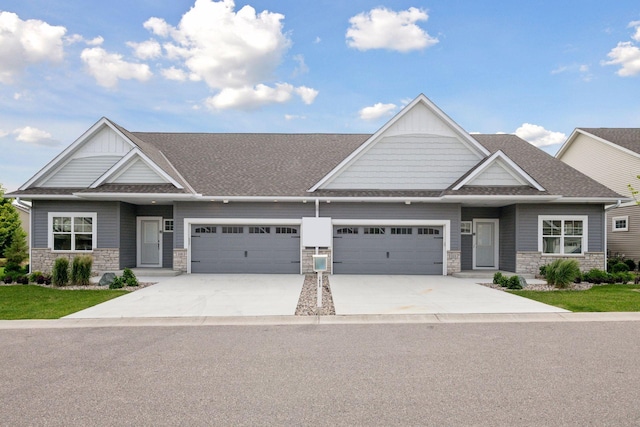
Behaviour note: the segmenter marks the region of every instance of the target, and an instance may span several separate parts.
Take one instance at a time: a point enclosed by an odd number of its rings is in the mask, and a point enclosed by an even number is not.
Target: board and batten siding
[[[153,183],[162,184],[168,182],[144,162],[143,160],[137,159],[118,176],[110,182],[124,184],[142,184],[140,183],[149,184],[155,184]]]
[[[476,218],[481,219],[500,218],[500,212],[499,208],[489,207],[463,207],[461,210],[461,221],[471,221]],[[460,226],[454,231],[460,236],[461,242],[461,270],[473,270],[473,235],[460,235]]]
[[[482,159],[457,138],[433,135],[406,135],[383,138],[343,170],[326,188],[334,189],[445,189],[476,165]]]
[[[93,202],[71,201],[48,201],[32,200],[33,232],[32,244],[34,248],[47,248],[49,232],[48,225],[48,212],[97,213],[97,248],[118,248],[120,235],[120,220],[119,206],[120,202]]]
[[[256,202],[231,202],[227,204],[219,202],[179,202],[175,203],[174,212],[174,248],[182,248],[184,241],[184,219],[187,218],[262,218],[285,219],[289,218],[298,221],[303,217],[315,217],[315,204],[312,202],[307,203],[295,202],[266,202],[262,203]]]
[[[499,247],[500,269],[512,272],[516,272],[516,242],[517,238],[516,217],[516,205],[512,205],[500,208],[499,239]]]
[[[451,225],[450,236],[451,247],[450,250],[460,250],[460,204],[437,204],[415,203],[408,205],[401,203],[341,203],[335,202],[329,204],[321,202],[319,212],[321,217],[330,217],[334,219],[391,220],[449,220]]]
[[[136,212],[136,206],[128,203],[120,203],[120,234],[119,238],[120,242],[120,268],[122,269],[126,267],[133,268],[137,266],[137,250],[136,241],[137,235]]]
[[[579,134],[570,146],[561,156],[560,160],[625,197],[631,196],[627,185],[639,183],[637,176],[640,170],[640,156],[635,156],[598,141],[586,135]]]
[[[173,219],[173,211],[174,209],[172,205],[140,205],[136,207],[136,217],[152,216],[153,217],[162,217],[163,219]],[[163,251],[162,256],[162,264],[163,268],[173,268],[173,258],[174,232],[166,232],[162,231],[162,238]],[[163,230],[164,224],[164,220],[161,224],[161,230]],[[176,228],[174,224],[174,229]]]
[[[608,249],[612,255],[619,254],[636,261],[640,261],[640,206],[635,205],[631,206],[617,208],[607,212],[607,227],[608,237],[607,241]],[[612,218],[622,216],[628,216],[628,231],[612,231]]]
[[[564,215],[569,216],[588,215],[588,252],[604,252],[604,226],[603,222],[605,218],[604,206],[596,204],[583,205],[571,204],[551,204],[543,205],[522,204],[517,205],[516,218],[517,235],[516,250],[526,252],[534,252],[538,251],[538,215]]]

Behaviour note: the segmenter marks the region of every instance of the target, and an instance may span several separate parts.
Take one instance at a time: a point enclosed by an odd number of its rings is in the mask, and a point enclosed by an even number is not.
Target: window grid
[[[276,234],[297,234],[298,232],[298,230],[294,228],[290,227],[276,227]]]
[[[384,235],[385,233],[385,228],[383,227],[365,227],[364,230],[364,234],[369,235]]]
[[[202,226],[200,227],[196,227],[195,230],[196,233],[203,233],[207,234],[216,233],[216,227],[214,226]]]
[[[358,234],[358,228],[356,227],[342,227],[344,228],[339,228],[336,230],[336,234],[340,235],[349,234]]]
[[[269,234],[270,232],[270,227],[256,226],[253,226],[249,227],[249,233],[252,234]]]
[[[394,235],[411,235],[412,233],[412,228],[410,227],[391,227],[391,234]]]
[[[244,228],[241,226],[223,226],[222,229],[222,233],[225,234],[241,234],[244,232]]]
[[[57,215],[52,217],[51,222],[52,249],[55,251],[91,251],[93,248],[94,216],[87,216],[73,215],[71,216]]]
[[[440,234],[440,230],[436,228],[428,227],[421,227],[423,228],[418,228],[418,235],[438,235]]]
[[[583,254],[584,242],[584,221],[572,219],[544,219],[542,222],[542,252],[545,254],[568,255],[579,255]]]

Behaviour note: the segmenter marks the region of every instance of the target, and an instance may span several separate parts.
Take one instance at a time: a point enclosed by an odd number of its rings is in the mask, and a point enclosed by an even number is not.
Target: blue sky
[[[132,131],[203,132],[321,132],[333,133],[374,132],[408,102],[422,92],[469,132],[514,133],[553,154],[575,127],[640,127],[640,1],[540,1],[532,2],[437,0],[351,1],[251,0],[246,1],[178,0],[160,2],[153,0],[104,1],[90,0],[3,0],[0,10],[0,184],[13,191],[104,115]]]

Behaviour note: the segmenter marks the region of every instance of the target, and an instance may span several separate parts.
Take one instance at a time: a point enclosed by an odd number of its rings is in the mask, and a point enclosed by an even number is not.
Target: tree
[[[0,256],[4,254],[6,249],[10,246],[14,232],[22,226],[19,218],[19,214],[15,207],[12,204],[12,200],[4,197],[4,189],[0,183]]]
[[[631,184],[628,184],[627,186],[632,196],[636,202],[636,204],[639,204],[640,206],[640,201],[638,198],[640,192],[634,188]],[[635,178],[640,179],[640,175],[639,175]]]
[[[22,228],[18,227],[14,232],[12,236],[11,243],[7,248],[4,253],[7,260],[7,264],[12,263],[19,265],[23,262],[29,257],[28,248],[26,240],[26,234]]]

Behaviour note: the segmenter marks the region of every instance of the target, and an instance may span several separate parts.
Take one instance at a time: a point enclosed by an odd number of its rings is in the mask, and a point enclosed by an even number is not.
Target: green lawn
[[[0,286],[0,320],[29,319],[56,319],[128,293],[127,291],[115,290],[65,290],[48,288],[34,285],[16,285],[14,286]]]
[[[575,312],[627,312],[640,311],[640,285],[603,285],[601,286],[595,286],[588,290],[576,291],[571,290],[549,291],[529,291],[525,290],[515,291],[510,291],[514,294]]]
[[[4,274],[4,267],[0,267],[0,281],[3,278]]]

